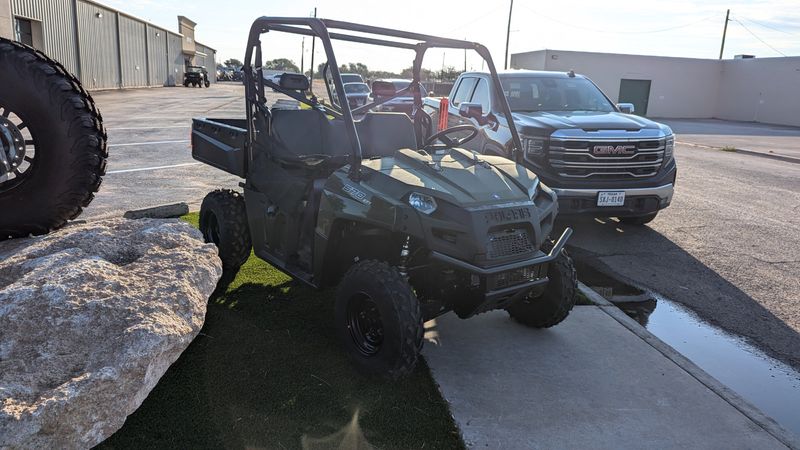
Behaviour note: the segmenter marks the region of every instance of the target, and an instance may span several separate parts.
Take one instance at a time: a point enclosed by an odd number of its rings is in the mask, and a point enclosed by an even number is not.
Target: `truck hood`
[[[531,112],[527,113],[517,112],[512,113],[520,133],[528,135],[541,135],[543,131],[548,131],[546,135],[557,129],[613,130],[626,130],[655,129],[662,128],[659,124],[643,117],[615,112],[581,112],[566,111],[562,112]]]
[[[505,158],[482,155],[461,149],[452,149],[433,155],[425,154],[409,149],[396,151],[395,156],[363,161],[362,168],[379,172],[365,179],[366,183],[397,198],[403,197],[412,192],[424,193],[460,206],[473,206],[491,204],[499,204],[530,200],[538,181],[536,175],[519,165]]]

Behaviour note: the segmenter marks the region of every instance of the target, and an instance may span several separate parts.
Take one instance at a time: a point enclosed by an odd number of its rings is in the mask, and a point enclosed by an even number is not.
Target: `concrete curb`
[[[746,149],[734,148],[732,152],[767,158],[791,163],[800,164],[800,158],[761,152]],[[709,145],[699,144],[682,141],[676,141],[677,144],[700,148],[725,151],[722,147],[711,146]]]
[[[138,210],[130,211],[126,211],[123,215],[124,218],[129,219],[154,218],[176,218],[189,213],[189,206],[185,203],[182,202],[173,204],[163,205]]]
[[[788,431],[732,390],[718,381],[694,363],[640,325],[612,303],[584,284],[579,281],[578,286],[580,291],[601,310],[655,349],[736,409],[769,434],[791,449],[800,449],[800,439]]]

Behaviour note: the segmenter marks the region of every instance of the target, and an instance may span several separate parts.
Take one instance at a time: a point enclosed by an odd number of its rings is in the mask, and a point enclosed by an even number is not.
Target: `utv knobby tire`
[[[549,282],[545,291],[541,296],[533,298],[525,297],[516,301],[507,307],[507,311],[513,319],[522,324],[536,328],[549,328],[563,321],[574,307],[576,299],[577,281],[576,272],[572,260],[563,248],[554,261],[549,264],[548,271]]]
[[[627,217],[620,217],[619,221],[625,224],[639,226],[649,223],[655,219],[658,213],[658,212],[654,213],[648,214],[647,215]]]
[[[107,152],[107,137],[100,114],[92,98],[79,81],[60,64],[33,48],[0,38],[0,106],[5,114],[9,111],[15,114],[27,127],[34,142],[35,158],[24,178],[7,189],[0,183],[0,240],[32,234],[43,234],[58,228],[78,216],[93,199],[101,184],[106,168]]]
[[[348,356],[362,373],[384,377],[393,380],[406,376],[411,373],[416,365],[422,345],[424,328],[419,303],[408,281],[393,267],[384,262],[372,260],[365,260],[354,265],[346,272],[337,289],[335,304],[335,327]],[[379,312],[382,326],[382,341],[374,354],[366,355],[361,351],[353,336],[348,315],[348,306],[357,299],[366,295],[374,302]]]
[[[210,87],[210,83],[209,81],[205,81],[204,85],[207,89],[208,88]]]
[[[247,219],[246,207],[243,195],[233,190],[221,189],[208,193],[202,202],[200,211],[199,224],[200,229],[206,242],[214,243],[218,248],[218,254],[223,264],[223,280],[231,280],[250,255],[252,244]]]

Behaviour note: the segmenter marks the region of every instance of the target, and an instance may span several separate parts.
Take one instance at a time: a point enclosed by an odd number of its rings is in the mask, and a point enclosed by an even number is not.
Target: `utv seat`
[[[371,112],[366,114],[364,118],[355,124],[358,133],[364,158],[392,156],[398,150],[406,148],[417,150],[416,136],[413,124],[409,117],[405,113],[382,112]]]

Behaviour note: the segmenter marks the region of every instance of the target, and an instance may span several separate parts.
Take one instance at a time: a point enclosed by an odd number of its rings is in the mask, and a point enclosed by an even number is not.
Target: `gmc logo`
[[[635,153],[636,149],[636,145],[597,145],[593,147],[592,152],[595,155],[631,155]]]

